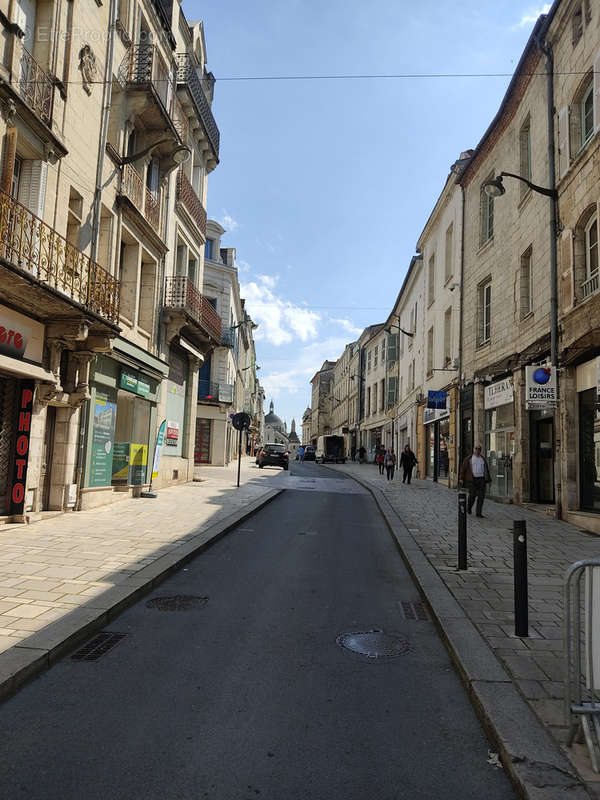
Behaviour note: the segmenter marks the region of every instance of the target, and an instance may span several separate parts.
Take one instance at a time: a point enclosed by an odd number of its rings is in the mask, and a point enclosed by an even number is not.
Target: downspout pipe
[[[99,147],[97,159],[96,179],[92,211],[92,225],[90,258],[93,262],[97,261],[101,212],[102,183],[112,96],[112,78],[114,54],[114,45],[116,29],[117,7],[118,0],[110,0],[108,39],[106,49],[103,89]]]
[[[548,26],[548,19],[535,38],[536,45],[544,56],[547,88],[547,131],[548,163],[548,186],[553,192],[553,196],[549,198],[550,219],[549,224],[550,248],[550,305],[551,327],[551,366],[556,369],[557,386],[559,386],[558,339],[558,250],[557,238],[559,232],[558,221],[558,202],[556,191],[555,139],[554,124],[554,63],[552,47],[545,37]],[[554,411],[555,445],[555,485],[556,519],[562,519],[562,507],[561,420],[559,407]],[[560,404],[560,389],[557,392]]]
[[[462,459],[462,389],[464,369],[463,362],[463,337],[464,315],[464,265],[465,243],[465,219],[466,213],[465,209],[466,201],[465,190],[463,184],[459,183],[461,194],[461,217],[460,276],[459,319],[459,337],[458,352],[459,374],[457,400],[456,423],[455,421],[457,445],[456,450],[457,455],[456,464],[457,486]]]

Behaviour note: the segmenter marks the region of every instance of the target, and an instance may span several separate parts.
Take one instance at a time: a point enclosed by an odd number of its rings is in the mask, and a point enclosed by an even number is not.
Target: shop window
[[[119,389],[117,395],[117,406],[114,449],[112,469],[112,483],[117,485],[122,484],[141,485],[147,482],[148,455],[152,404],[146,399],[128,391]]]
[[[590,389],[579,393],[579,447],[580,499],[581,510],[600,513],[600,415],[597,410],[596,389]]]

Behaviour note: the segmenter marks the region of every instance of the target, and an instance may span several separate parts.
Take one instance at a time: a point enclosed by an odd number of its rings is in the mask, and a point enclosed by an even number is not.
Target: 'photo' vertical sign
[[[18,395],[18,402],[16,432],[15,455],[11,488],[11,515],[22,515],[24,510],[28,461],[35,382],[31,380],[21,380]]]

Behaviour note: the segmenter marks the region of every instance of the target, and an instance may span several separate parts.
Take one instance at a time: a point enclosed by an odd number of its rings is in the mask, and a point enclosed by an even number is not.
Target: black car
[[[261,448],[257,456],[256,462],[259,468],[266,466],[279,466],[286,470],[289,468],[289,454],[284,444],[268,443]]]
[[[305,445],[304,457],[304,461],[314,461],[315,459],[315,447],[311,445],[307,445],[306,447]]]

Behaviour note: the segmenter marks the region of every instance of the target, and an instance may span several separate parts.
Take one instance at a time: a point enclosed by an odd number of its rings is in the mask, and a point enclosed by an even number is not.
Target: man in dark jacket
[[[475,444],[473,451],[473,455],[466,458],[461,465],[459,476],[459,482],[463,485],[468,484],[470,487],[467,508],[467,512],[471,514],[473,505],[476,500],[476,517],[483,517],[482,510],[484,500],[486,484],[491,482],[491,477],[486,459],[482,455],[482,450],[481,445]]]
[[[400,465],[403,470],[403,483],[407,482],[409,484],[411,483],[412,469],[418,463],[415,455],[408,444],[407,444],[401,454],[400,461]]]

